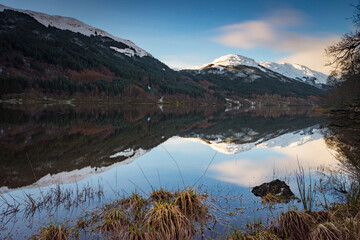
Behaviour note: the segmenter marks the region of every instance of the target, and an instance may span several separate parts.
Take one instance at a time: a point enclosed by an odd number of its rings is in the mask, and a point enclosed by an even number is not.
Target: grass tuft
[[[150,197],[153,201],[162,202],[167,202],[171,201],[171,200],[174,196],[175,195],[171,192],[165,190],[161,188],[162,189],[156,190],[155,190],[151,193]]]
[[[151,192],[149,198],[145,198],[141,195],[134,193],[129,197],[117,200],[105,205],[79,220],[77,226],[85,231],[90,228],[98,230],[103,234],[105,238],[116,239],[189,239],[195,234],[197,230],[208,218],[208,209],[203,202],[206,198],[192,189],[187,189],[173,193],[162,189]]]
[[[109,232],[110,231],[114,231],[118,232],[121,230],[122,226],[126,225],[128,221],[123,211],[119,209],[114,209],[110,211],[105,213],[105,214],[103,217],[104,220],[101,225],[100,228],[101,231]]]
[[[278,220],[278,229],[281,235],[282,235],[286,238],[295,239],[307,239],[310,231],[312,227],[316,225],[316,219],[311,215],[305,212],[299,212],[291,210],[289,211],[281,214]]]
[[[162,239],[188,239],[192,236],[195,231],[194,227],[188,218],[187,219],[180,210],[178,206],[171,203],[163,202],[155,202],[153,207],[147,212],[146,217],[146,226],[147,224],[154,235]]]
[[[334,223],[330,222],[324,222],[326,223],[318,224],[317,227],[312,230],[310,234],[310,239],[313,240],[320,240],[318,239],[325,240],[338,240],[345,239],[343,238],[347,235],[346,232],[344,233],[345,230],[337,227]]]
[[[46,227],[44,227],[40,228],[40,232],[37,234],[32,236],[32,239],[41,240],[66,240],[70,239],[71,231],[71,229],[70,228],[59,225],[50,224]]]
[[[174,202],[179,208],[184,215],[194,219],[197,220],[201,220],[205,218],[206,218],[208,210],[206,206],[205,206],[203,202],[206,198],[195,190],[190,188],[188,188],[184,190],[179,192],[179,191],[175,193],[176,198]]]

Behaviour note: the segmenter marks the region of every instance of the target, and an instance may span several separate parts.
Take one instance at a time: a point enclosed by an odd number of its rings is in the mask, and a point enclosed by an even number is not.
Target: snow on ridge
[[[239,55],[231,54],[216,58],[213,62],[199,66],[194,66],[183,68],[183,70],[200,70],[210,65],[214,65],[213,66],[221,71],[227,66],[235,66],[242,65],[252,67],[256,67],[263,71],[265,70],[253,59]]]
[[[243,65],[253,67],[259,67],[258,63],[253,59],[242,56],[241,55],[229,54],[216,59],[212,62],[210,63],[218,66],[232,66]]]
[[[273,71],[283,75],[287,77],[292,78],[297,80],[306,81],[308,77],[309,78],[316,78],[314,80],[316,84],[327,84],[327,81],[328,75],[325,74],[317,71],[312,70],[309,68],[305,66],[298,64],[293,64],[281,62],[282,63],[268,62],[261,62],[258,64]]]
[[[103,37],[108,37],[114,40],[125,44],[132,48],[137,52],[134,53],[140,57],[147,56],[152,56],[144,50],[133,43],[132,41],[116,37],[110,34],[103,30],[93,27],[82,22],[74,18],[55,15],[50,15],[43,13],[27,10],[22,10],[4,6],[0,4],[0,13],[7,9],[27,14],[37,20],[38,22],[47,27],[52,26],[62,30],[69,30],[73,32],[77,32],[87,36],[96,35],[105,36]],[[124,49],[127,50],[132,50],[130,49]]]

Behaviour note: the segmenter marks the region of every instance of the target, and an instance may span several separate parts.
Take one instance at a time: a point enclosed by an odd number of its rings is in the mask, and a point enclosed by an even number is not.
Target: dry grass
[[[313,240],[338,240],[345,239],[346,234],[347,235],[344,229],[340,228],[337,227],[334,223],[330,222],[327,222],[319,224],[310,232],[310,239]]]
[[[178,191],[174,193],[160,189],[152,192],[149,196],[149,198],[145,198],[141,195],[134,193],[130,197],[121,199],[108,204],[101,208],[89,213],[84,218],[79,220],[77,226],[85,231],[91,229],[99,232],[105,235],[102,237],[113,239],[190,239],[197,231],[197,226],[201,226],[202,222],[208,219],[208,208],[204,205],[205,197],[195,190],[189,188],[182,191]]]
[[[324,210],[320,211],[314,212],[309,212],[309,214],[315,218],[316,223],[322,223],[331,221],[331,217],[332,217],[329,211],[325,211]]]
[[[33,236],[32,235],[32,239],[41,240],[66,240],[70,239],[71,232],[71,228],[63,227],[64,226],[51,224],[44,228],[41,228],[39,233]]]
[[[262,197],[262,203],[265,204],[279,203],[288,202],[291,200],[289,199],[285,199],[284,197],[280,196],[276,196],[270,193],[266,194],[266,195]]]
[[[128,214],[133,216],[133,218],[140,218],[144,217],[142,216],[144,212],[144,209],[148,204],[150,202],[141,195],[137,193],[133,193],[129,198],[125,198],[121,200],[120,199],[119,206],[120,208],[127,212],[128,212]]]
[[[316,225],[316,219],[311,215],[305,212],[299,212],[291,210],[282,214],[281,215],[278,220],[278,230],[281,235],[287,238],[292,239],[308,239],[309,233],[313,226]]]
[[[100,227],[100,230],[103,231],[120,231],[121,227],[127,224],[128,224],[128,222],[124,212],[122,210],[118,209],[114,209],[110,211],[105,213],[105,217],[104,215],[103,218],[104,219]]]
[[[258,232],[254,234],[250,234],[242,232],[242,231],[237,228],[234,228],[232,233],[231,234],[227,234],[226,237],[227,240],[278,240],[282,239],[280,238],[275,234],[270,231],[266,230],[262,229],[264,230]]]
[[[179,207],[171,203],[163,202],[155,202],[153,207],[148,211],[146,215],[146,219],[145,223],[150,227],[150,231],[156,236],[162,239],[188,239],[194,234],[195,230],[194,226],[188,218],[180,211]]]
[[[207,215],[207,208],[204,204],[205,197],[197,192],[196,190],[190,188],[184,189],[186,190],[176,192],[175,194],[176,200],[175,198],[174,204],[178,206],[181,211],[184,215],[197,220],[204,219]]]
[[[165,190],[161,188],[162,189],[156,190],[155,190],[151,193],[150,198],[154,201],[161,202],[165,202],[163,201],[169,202],[172,198],[173,200],[174,194],[172,192],[168,191]]]
[[[252,226],[255,224],[250,224],[245,232],[238,230],[240,229],[235,228],[232,233],[226,235],[226,239],[236,240],[259,239],[294,239],[325,240],[347,240],[360,239],[360,222],[358,219],[360,216],[360,212],[354,217],[346,217],[344,208],[346,204],[340,206],[341,211],[339,211],[337,206],[336,211],[301,212],[291,210],[284,213],[280,216],[276,222],[269,226],[264,226],[261,222],[257,223],[255,227]]]

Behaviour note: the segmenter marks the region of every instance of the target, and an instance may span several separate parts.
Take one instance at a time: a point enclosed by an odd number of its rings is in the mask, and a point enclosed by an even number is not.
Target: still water
[[[228,109],[216,107],[176,107],[152,105],[132,106],[117,105],[87,106],[11,105],[1,105],[0,110],[0,212],[1,216],[0,229],[0,237],[11,236],[16,239],[26,238],[37,232],[38,228],[51,221],[73,225],[76,219],[87,211],[133,192],[137,192],[145,196],[153,189],[163,188],[171,190],[187,187],[195,187],[201,192],[208,194],[211,212],[218,220],[209,235],[222,235],[229,225],[243,227],[248,223],[261,218],[263,222],[269,221],[285,210],[291,208],[300,208],[300,204],[295,201],[285,204],[264,207],[259,198],[250,193],[253,187],[277,178],[286,181],[294,193],[298,194],[294,174],[301,166],[315,179],[317,170],[327,168],[336,169],[339,163],[334,157],[336,152],[328,147],[324,139],[328,124],[324,116],[315,113],[308,109],[294,108],[278,109]],[[66,200],[58,203],[52,202],[35,209],[31,209],[31,199],[44,199],[48,196],[55,194],[59,190],[69,194]]]

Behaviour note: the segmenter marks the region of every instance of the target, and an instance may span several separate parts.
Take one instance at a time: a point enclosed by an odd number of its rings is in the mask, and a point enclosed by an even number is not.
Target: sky
[[[0,0],[0,4],[11,7],[76,18],[88,24],[106,31],[116,36],[130,40],[140,47],[149,52],[156,58],[173,68],[181,68],[208,63],[219,57],[229,54],[238,54],[252,58],[259,63],[264,61],[298,63],[328,74],[332,69],[324,65],[330,60],[326,57],[324,49],[338,41],[342,35],[354,29],[350,18],[353,13],[352,4],[356,4],[357,0],[254,0],[250,1],[240,0],[231,1],[227,0],[220,1],[210,0],[205,1],[193,0],[172,1],[166,0],[62,0]]]

